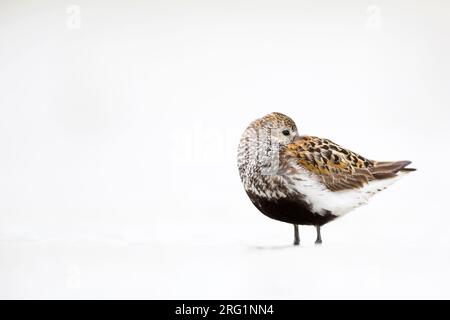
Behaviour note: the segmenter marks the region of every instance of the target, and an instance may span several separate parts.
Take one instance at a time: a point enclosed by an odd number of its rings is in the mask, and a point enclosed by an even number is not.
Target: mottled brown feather
[[[360,188],[369,182],[374,180],[395,177],[399,171],[411,171],[416,170],[411,168],[404,168],[411,163],[410,161],[380,162],[370,160],[342,147],[327,139],[309,136],[301,136],[282,150],[282,156],[288,161],[294,161],[320,178],[326,187],[332,191],[336,191]]]

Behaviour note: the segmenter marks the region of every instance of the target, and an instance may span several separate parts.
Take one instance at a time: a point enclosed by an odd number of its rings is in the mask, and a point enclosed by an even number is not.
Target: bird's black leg
[[[318,245],[322,244],[321,231],[320,226],[316,226],[317,236],[315,243],[317,245]]]
[[[294,245],[296,246],[300,244],[300,240],[298,226],[297,224],[294,224]]]

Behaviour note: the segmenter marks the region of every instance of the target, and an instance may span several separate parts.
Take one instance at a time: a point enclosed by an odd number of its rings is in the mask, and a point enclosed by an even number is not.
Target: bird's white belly
[[[397,177],[387,179],[371,181],[368,184],[361,188],[339,191],[331,191],[316,177],[313,174],[302,169],[296,178],[296,181],[294,187],[295,191],[303,195],[306,202],[310,205],[313,212],[324,216],[327,212],[331,212],[333,215],[340,216],[346,214],[352,210],[368,203],[368,200],[375,194],[383,190],[397,180],[401,175]]]

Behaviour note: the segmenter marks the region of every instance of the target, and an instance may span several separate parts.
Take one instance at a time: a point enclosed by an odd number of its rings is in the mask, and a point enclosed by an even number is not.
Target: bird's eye
[[[285,129],[287,130],[283,130],[282,133],[282,134],[286,136],[290,135],[290,134],[289,130]]]

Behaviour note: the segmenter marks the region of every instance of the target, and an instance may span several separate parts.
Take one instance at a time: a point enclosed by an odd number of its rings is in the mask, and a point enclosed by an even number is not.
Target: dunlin
[[[311,136],[299,135],[295,122],[287,116],[280,113],[272,113],[252,122],[243,133],[238,149],[238,166],[241,180],[251,201],[263,214],[273,219],[294,225],[294,245],[300,245],[298,225],[311,225],[316,227],[317,233],[316,245],[322,243],[320,228],[325,224],[367,203],[372,196],[386,188],[404,174],[416,170],[408,167],[411,161],[378,161],[370,160],[338,145],[330,140]]]

